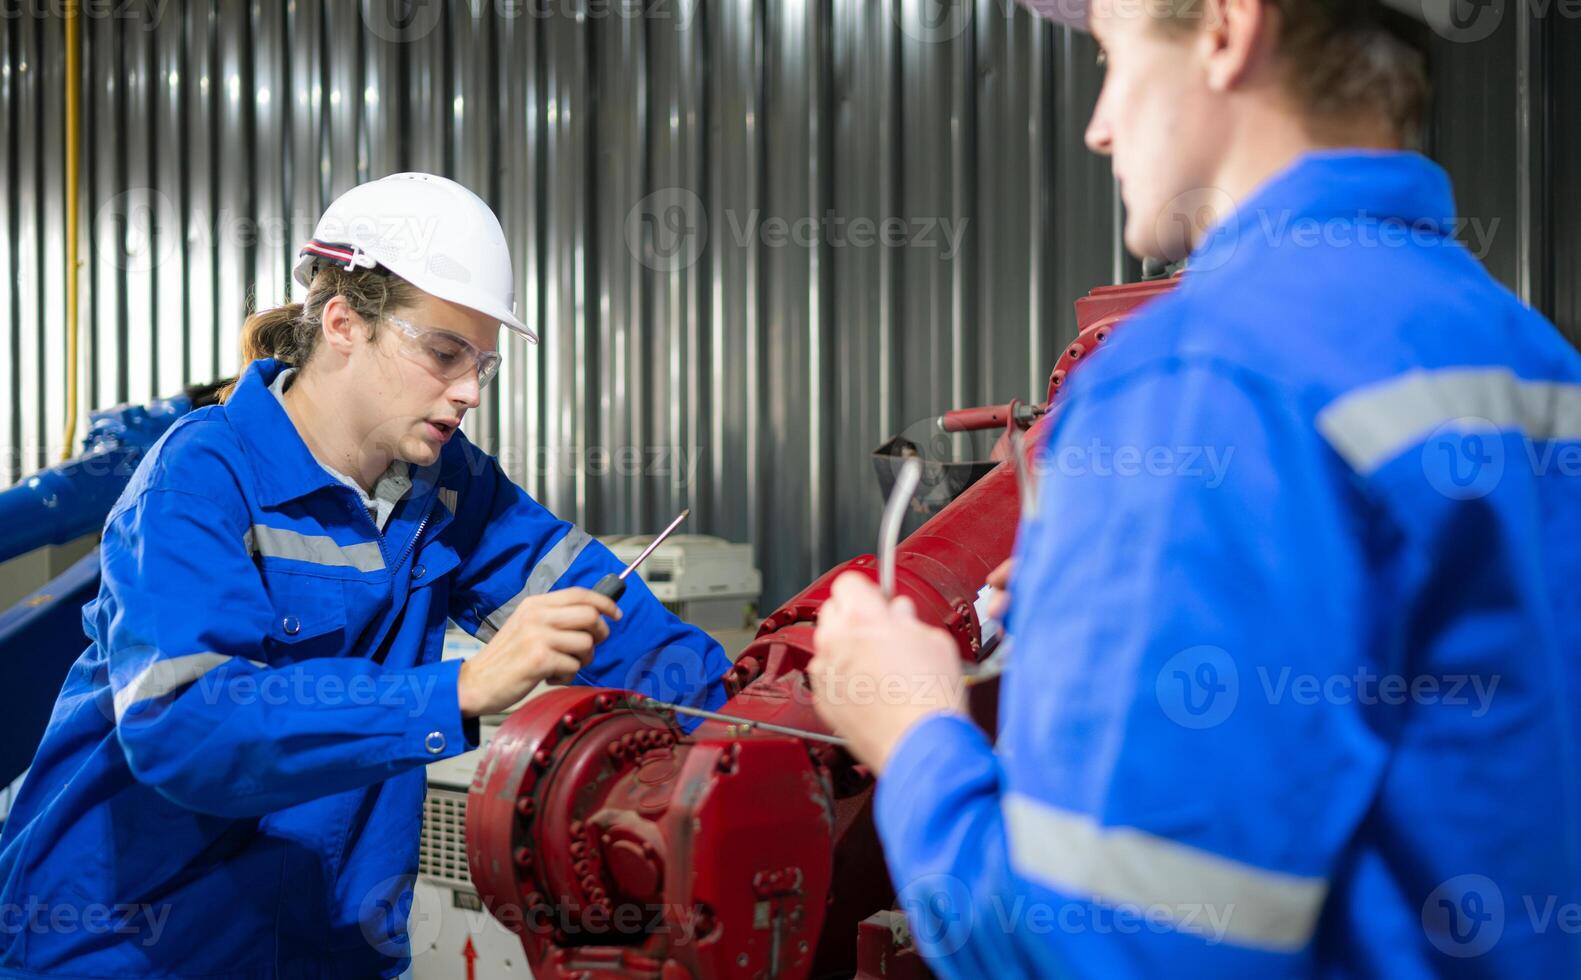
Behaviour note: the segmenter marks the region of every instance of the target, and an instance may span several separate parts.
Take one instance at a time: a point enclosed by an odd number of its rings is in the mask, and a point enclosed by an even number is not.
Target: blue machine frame
[[[143,406],[120,406],[92,414],[82,453],[62,465],[33,475],[0,494],[0,562],[48,545],[66,543],[99,529],[140,462],[176,420],[205,398],[198,390]],[[99,585],[99,552],[97,547],[63,574],[0,615],[0,657],[6,681],[0,692],[0,788],[10,783],[29,766],[65,676],[86,645],[81,619],[81,607],[96,595]]]

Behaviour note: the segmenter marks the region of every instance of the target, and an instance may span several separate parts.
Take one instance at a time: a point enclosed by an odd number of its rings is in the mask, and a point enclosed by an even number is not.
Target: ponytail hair
[[[254,312],[244,320],[241,341],[241,357],[244,365],[258,359],[275,358],[288,365],[297,366],[306,359],[303,355],[303,342],[310,339],[300,335],[306,332],[300,329],[304,318],[304,304],[292,303],[270,309]]]
[[[327,303],[336,296],[343,297],[354,312],[367,321],[370,340],[375,336],[379,320],[388,312],[412,307],[421,301],[425,293],[405,280],[381,268],[348,270],[330,264],[321,264],[314,273],[305,302],[288,304],[250,313],[244,321],[241,339],[241,374],[256,359],[273,358],[288,366],[300,369],[306,366],[316,350],[322,334],[322,314]],[[218,394],[221,402],[228,400],[235,387],[234,383]]]

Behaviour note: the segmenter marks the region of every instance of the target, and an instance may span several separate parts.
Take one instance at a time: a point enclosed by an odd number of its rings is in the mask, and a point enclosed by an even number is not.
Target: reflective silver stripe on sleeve
[[[128,708],[140,702],[168,694],[195,681],[211,670],[238,658],[206,652],[157,660],[147,666],[128,683],[114,694],[114,713],[118,723]],[[266,667],[263,663],[247,660],[256,667]]]
[[[1359,473],[1366,475],[1432,436],[1440,428],[1453,424],[1468,431],[1486,430],[1519,431],[1532,441],[1581,439],[1581,386],[1565,383],[1521,380],[1504,368],[1414,370],[1395,378],[1349,392],[1318,413],[1317,426],[1330,445]]]
[[[1265,870],[1132,828],[1100,826],[1092,817],[1053,806],[1019,794],[1006,794],[1002,805],[1012,865],[1020,875],[1068,895],[1112,906],[1124,903],[1139,906],[1145,916],[1166,918],[1177,931],[1212,936],[1239,946],[1279,952],[1297,952],[1312,940],[1328,888],[1327,881]]]
[[[364,572],[373,572],[386,568],[382,552],[377,542],[364,542],[342,546],[328,536],[303,534],[294,531],[255,524],[245,535],[244,540],[249,552],[262,556],[283,558],[327,566],[352,567]]]
[[[529,575],[525,585],[514,597],[492,612],[482,617],[475,636],[487,643],[525,598],[547,593],[566,572],[592,540],[591,536],[575,525],[539,560]]]

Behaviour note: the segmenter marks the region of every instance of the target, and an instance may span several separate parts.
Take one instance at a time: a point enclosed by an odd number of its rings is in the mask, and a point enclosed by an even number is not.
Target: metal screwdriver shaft
[[[732,724],[745,729],[762,731],[843,746],[847,744],[846,740],[840,737],[723,713],[660,701],[646,697],[637,698],[638,705],[653,710],[658,710]]]
[[[600,580],[594,588],[595,591],[617,601],[623,596],[626,586],[626,578],[651,555],[654,550],[689,516],[689,508],[684,510],[630,563],[619,574],[611,573]]]

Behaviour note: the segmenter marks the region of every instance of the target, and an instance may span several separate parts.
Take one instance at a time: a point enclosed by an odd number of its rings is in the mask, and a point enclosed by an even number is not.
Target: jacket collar
[[[266,506],[276,506],[326,487],[332,488],[345,486],[314,457],[280,402],[270,390],[274,380],[289,367],[274,359],[259,359],[249,365],[225,406],[228,419],[239,435],[254,475],[253,484],[259,502]],[[427,466],[408,468],[411,487],[405,499],[420,501],[437,490],[441,464],[437,461]]]
[[[253,483],[259,502],[266,506],[274,506],[326,487],[342,486],[314,457],[281,404],[269,390],[270,384],[287,366],[274,359],[260,359],[250,364],[225,405],[227,417],[239,435],[254,475]]]
[[[1354,228],[1359,222],[1386,222],[1402,225],[1418,233],[1447,236],[1455,232],[1455,208],[1450,180],[1441,167],[1417,153],[1345,149],[1309,152],[1259,187],[1210,230],[1193,252],[1187,267],[1208,273],[1228,265],[1235,256],[1255,254],[1316,231],[1321,242],[1332,228]]]

